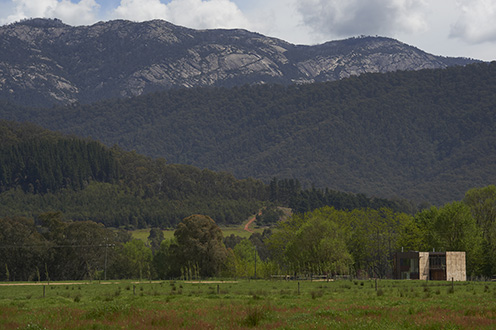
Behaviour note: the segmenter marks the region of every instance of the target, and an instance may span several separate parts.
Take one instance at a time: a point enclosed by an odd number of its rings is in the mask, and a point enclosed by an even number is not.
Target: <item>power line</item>
[[[44,245],[17,245],[13,244],[15,245],[4,245],[0,246],[0,249],[5,249],[36,248],[78,248],[99,247],[111,247],[116,245],[114,244],[109,244],[89,245],[54,245],[50,246]]]

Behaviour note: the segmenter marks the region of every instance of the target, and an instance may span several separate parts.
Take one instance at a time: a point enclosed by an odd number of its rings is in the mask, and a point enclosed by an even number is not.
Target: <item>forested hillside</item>
[[[84,221],[91,220],[115,227],[134,228],[156,227],[173,228],[182,218],[198,213],[209,215],[219,224],[239,224],[263,207],[286,206],[302,213],[328,204],[340,209],[352,209],[362,207],[380,208],[385,207],[412,213],[415,207],[404,201],[391,201],[329,190],[304,190],[297,180],[281,180],[273,179],[270,185],[254,179],[237,180],[232,174],[224,172],[219,173],[186,165],[169,164],[163,159],[152,159],[133,152],[126,152],[117,147],[109,148],[96,141],[80,139],[44,130],[34,125],[0,121],[0,216],[14,217],[19,216],[36,217],[45,212],[61,212],[66,220]]]
[[[6,104],[0,105],[0,118],[36,122],[47,128],[95,138],[110,146],[115,145],[153,157],[164,157],[168,162],[186,164],[218,171],[227,171],[240,178],[254,177],[268,182],[274,177],[299,179],[306,188],[312,183],[317,187],[389,198],[399,197],[415,201],[439,204],[460,199],[469,188],[495,183],[496,139],[496,63],[486,63],[446,69],[364,75],[335,82],[287,86],[272,85],[217,88],[183,89],[147,95],[127,100],[107,101],[94,104],[44,109],[25,109]]]

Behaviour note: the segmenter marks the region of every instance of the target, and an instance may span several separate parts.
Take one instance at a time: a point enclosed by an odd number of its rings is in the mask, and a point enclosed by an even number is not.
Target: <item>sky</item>
[[[366,35],[391,37],[435,55],[465,57],[489,61],[496,60],[496,0],[0,0],[0,25],[16,22],[22,19],[40,17],[61,19],[64,23],[76,26],[117,19],[126,19],[138,22],[154,19],[163,19],[175,24],[196,29],[225,28],[240,28],[278,38],[296,44],[313,45],[355,36]]]

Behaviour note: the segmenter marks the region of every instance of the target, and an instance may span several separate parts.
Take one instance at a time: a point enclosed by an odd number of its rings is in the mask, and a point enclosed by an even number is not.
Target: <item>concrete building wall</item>
[[[455,281],[466,281],[466,257],[465,252],[446,252],[446,278],[449,282],[453,279]]]
[[[429,275],[429,252],[419,252],[419,279],[422,280],[427,280]]]
[[[410,279],[429,280],[466,281],[466,256],[465,252],[454,252],[399,252],[395,254],[395,268],[393,273],[394,279]],[[412,265],[414,260],[418,260],[418,269]]]

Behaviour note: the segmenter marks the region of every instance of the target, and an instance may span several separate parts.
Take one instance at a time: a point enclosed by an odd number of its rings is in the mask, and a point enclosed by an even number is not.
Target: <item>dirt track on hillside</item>
[[[250,233],[254,233],[254,231],[253,230],[249,228],[251,224],[255,221],[257,216],[262,214],[260,210],[258,213],[251,218],[249,220],[245,226],[244,225],[244,230],[250,232]]]

